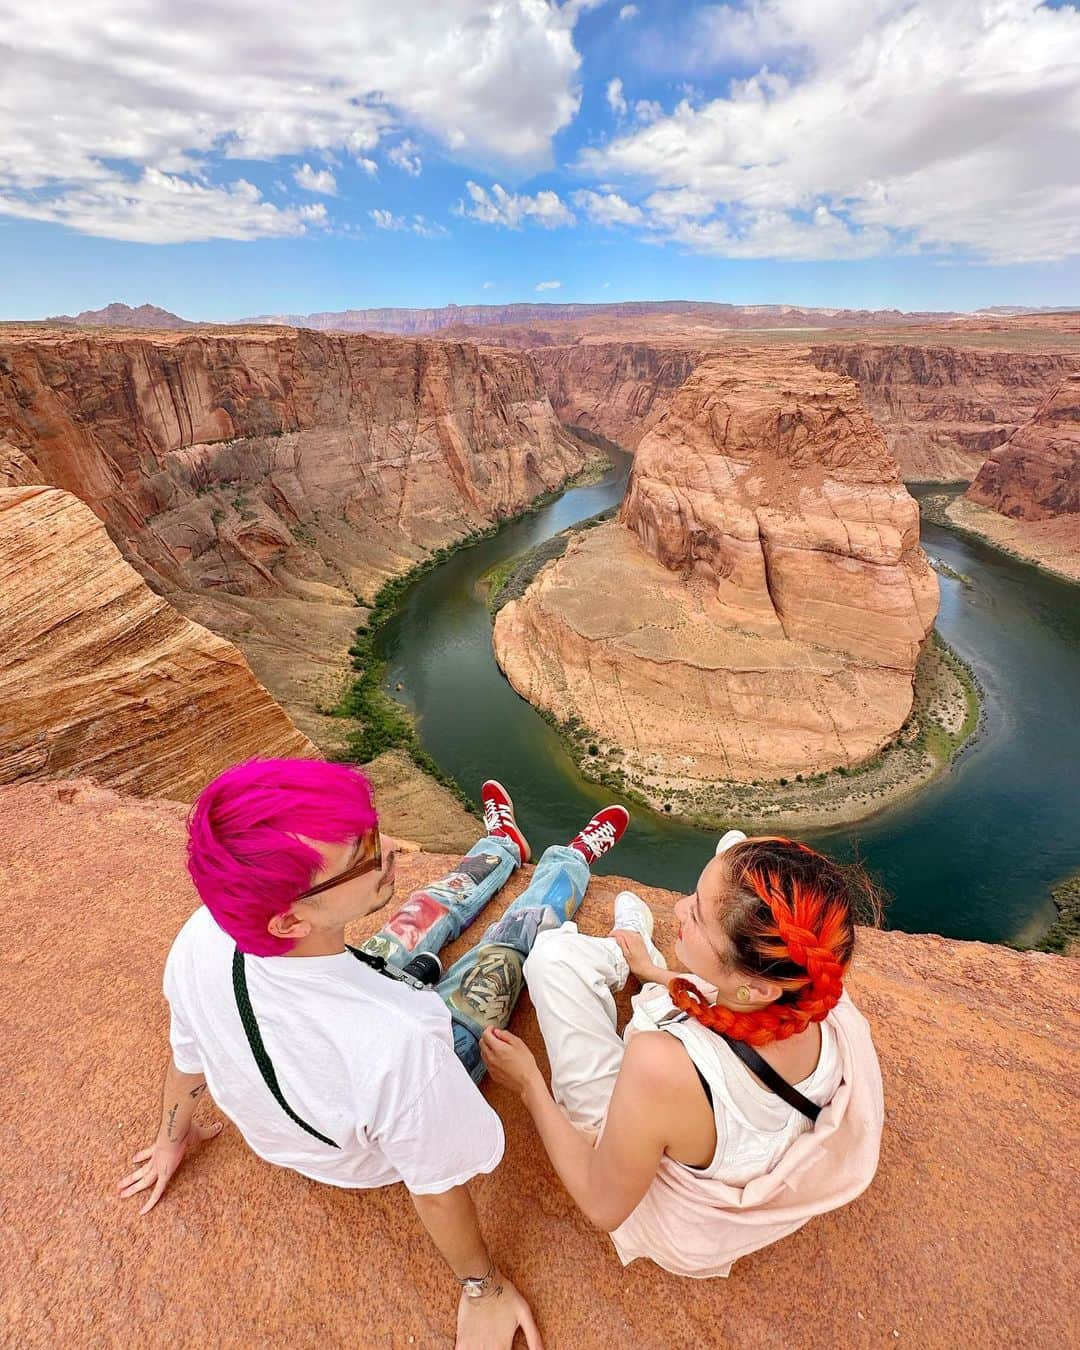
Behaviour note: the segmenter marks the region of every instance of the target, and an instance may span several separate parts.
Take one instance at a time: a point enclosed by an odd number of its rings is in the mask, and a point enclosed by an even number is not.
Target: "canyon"
[[[449,1346],[456,1295],[399,1186],[354,1195],[260,1163],[231,1126],[186,1161],[160,1206],[146,1219],[114,1195],[116,1182],[153,1133],[169,1025],[159,977],[169,944],[197,902],[184,866],[184,807],[152,798],[137,799],[78,781],[0,787],[0,873],[9,903],[9,932],[0,955],[0,1016],[11,1042],[34,1051],[12,1056],[3,1103],[4,1282],[0,1312],[10,1343],[28,1346],[189,1343],[194,1330],[211,1345],[284,1345]],[[505,1123],[507,1153],[497,1172],[474,1183],[478,1211],[502,1263],[530,1299],[548,1347],[780,1346],[796,1324],[806,1347],[1052,1345],[1061,1340],[1063,1304],[1073,1273],[1069,1235],[1075,1204],[1067,1160],[1078,1149],[1074,1098],[1080,1013],[1073,959],[974,943],[862,929],[849,979],[850,995],[870,1021],[883,1072],[887,1119],[878,1176],[864,1196],[735,1266],[729,1279],[687,1283],[645,1262],[622,1269],[606,1236],[588,1225],[558,1182],[518,1096],[485,1082],[482,1089]],[[577,919],[584,933],[605,932],[616,892],[629,883],[656,914],[655,941],[669,954],[675,934],[674,895],[614,876],[595,877]],[[398,896],[449,870],[454,858],[425,852],[399,858]],[[535,1013],[523,998],[510,1027],[542,1056]],[[479,922],[492,922],[532,875],[528,867],[513,876]],[[208,1290],[207,1271],[227,1271],[234,1298]],[[285,1230],[288,1261],[306,1273],[300,1283],[279,1278]],[[476,937],[470,930],[444,954],[455,961]],[[208,1096],[199,1107],[204,1123],[222,1118]],[[74,1121],[81,1132],[76,1164],[68,1142]],[[73,875],[67,840],[78,840],[76,880]],[[620,1017],[626,1017],[629,990],[617,997]]]
[[[442,547],[521,509],[580,470],[591,452],[559,427],[532,360],[513,351],[447,343],[271,330],[259,332],[56,335],[26,330],[0,335],[0,485],[50,484],[75,494],[93,510],[132,566],[181,613],[237,644],[259,678],[311,739],[330,750],[340,743],[341,723],[318,710],[337,701],[348,667],[347,651],[379,585]]]
[[[707,793],[713,782],[750,782],[852,767],[894,741],[912,709],[914,669],[937,612],[938,582],[919,546],[919,513],[853,381],[775,351],[702,359],[640,441],[619,519],[576,535],[562,557],[544,566],[525,594],[499,610],[493,634],[497,659],[518,692],[561,722],[576,722],[619,755],[624,778],[654,801],[676,792]]]

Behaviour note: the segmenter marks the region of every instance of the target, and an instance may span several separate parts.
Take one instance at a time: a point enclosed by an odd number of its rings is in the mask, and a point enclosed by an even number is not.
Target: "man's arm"
[[[207,1089],[204,1074],[185,1074],[178,1069],[170,1055],[163,1086],[161,1119],[157,1137],[152,1145],[136,1154],[132,1161],[141,1165],[118,1184],[122,1199],[152,1188],[151,1194],[139,1212],[144,1215],[157,1203],[190,1147],[219,1133],[222,1127],[221,1123],[208,1127],[196,1125],[193,1119],[198,1100]]]
[[[459,1297],[457,1350],[486,1350],[497,1347],[509,1350],[519,1327],[523,1330],[529,1350],[542,1350],[540,1336],[528,1304],[512,1283],[497,1269],[482,1235],[474,1204],[466,1183],[441,1193],[412,1195],[413,1204],[432,1240],[458,1279],[481,1278],[491,1272],[490,1290],[479,1298]]]

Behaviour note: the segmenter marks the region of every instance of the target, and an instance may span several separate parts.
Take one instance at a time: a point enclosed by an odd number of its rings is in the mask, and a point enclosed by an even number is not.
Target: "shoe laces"
[[[494,799],[488,799],[484,804],[484,819],[485,827],[489,833],[499,833],[504,832],[509,828],[516,828],[512,810],[504,803],[499,802]]]
[[[605,821],[600,823],[587,825],[580,833],[578,837],[595,855],[600,856],[614,846],[616,839],[616,829],[610,821]]]

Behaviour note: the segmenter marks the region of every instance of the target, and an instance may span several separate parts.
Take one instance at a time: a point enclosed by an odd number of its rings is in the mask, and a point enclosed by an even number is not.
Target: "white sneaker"
[[[643,938],[651,959],[656,966],[666,969],[667,963],[663,955],[652,942],[654,918],[651,910],[639,896],[629,891],[622,891],[616,896],[614,906],[614,928],[638,932]]]
[[[748,836],[741,830],[733,829],[726,832],[717,843],[714,854],[719,855],[726,851],[733,846],[746,840]]]

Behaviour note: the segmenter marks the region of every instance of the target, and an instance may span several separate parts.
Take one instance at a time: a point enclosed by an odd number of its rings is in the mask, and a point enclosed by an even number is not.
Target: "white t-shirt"
[[[502,1126],[454,1053],[450,1015],[441,998],[433,991],[418,992],[371,969],[348,952],[322,957],[245,957],[245,972],[252,1007],[284,1099],[303,1120],[340,1146],[335,1149],[308,1134],[287,1116],[262,1079],[242,1026],[232,987],[233,943],[203,906],[181,928],[165,964],[164,991],[171,1008],[170,1040],[176,1066],[184,1073],[203,1073],[215,1101],[261,1158],[327,1184],[363,1189],[401,1182],[416,1194],[443,1192],[497,1166],[505,1148]]]

